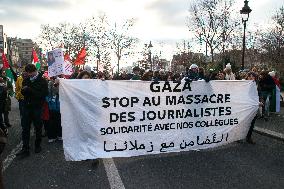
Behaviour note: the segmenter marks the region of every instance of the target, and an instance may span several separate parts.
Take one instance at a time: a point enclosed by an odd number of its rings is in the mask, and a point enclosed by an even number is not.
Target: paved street
[[[5,161],[4,176],[5,184],[7,189],[30,188],[28,189],[67,188],[141,188],[200,188],[239,188],[264,189],[271,188],[278,189],[283,189],[284,185],[284,142],[273,138],[254,133],[253,136],[257,144],[255,145],[250,145],[246,143],[234,143],[220,148],[197,152],[195,151],[148,156],[143,156],[132,158],[117,158],[100,160],[99,166],[92,166],[92,161],[74,162],[65,162],[61,141],[49,145],[44,137],[43,146],[43,152],[39,154],[34,154],[33,150],[30,157],[22,160],[12,156],[19,147],[20,139],[20,133],[19,116],[16,101],[13,100],[12,112],[10,116],[13,126],[9,132],[9,143],[2,157]],[[266,129],[272,128],[276,131],[283,129],[283,115],[274,115],[268,123],[258,119],[257,126],[262,127],[266,126]]]

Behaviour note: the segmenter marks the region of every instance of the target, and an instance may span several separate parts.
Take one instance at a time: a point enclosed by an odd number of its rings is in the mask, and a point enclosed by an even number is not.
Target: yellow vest
[[[15,86],[16,98],[18,100],[23,100],[24,98],[24,97],[21,93],[22,87],[23,77],[21,76],[20,75],[17,79]]]

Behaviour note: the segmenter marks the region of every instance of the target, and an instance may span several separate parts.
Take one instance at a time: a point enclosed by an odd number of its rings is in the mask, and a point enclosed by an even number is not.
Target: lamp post
[[[243,37],[243,45],[242,60],[242,66],[241,64],[242,70],[244,70],[244,66],[245,52],[245,37],[246,23],[248,20],[250,12],[252,11],[248,5],[248,1],[246,0],[244,2],[244,6],[240,11],[241,16],[242,14],[242,22],[244,26]]]
[[[96,68],[98,74],[99,65],[100,61],[100,56],[99,47],[98,50],[96,57],[97,59],[97,70]]]
[[[68,49],[66,48],[68,48],[66,44],[67,38],[64,34],[63,39],[63,45],[65,46],[63,46],[66,51],[67,53],[68,51]]]
[[[151,40],[148,46],[149,55],[148,56],[150,64],[151,68],[150,66],[151,72],[153,69],[152,60],[151,56],[152,54],[151,49],[153,46],[151,42]]]

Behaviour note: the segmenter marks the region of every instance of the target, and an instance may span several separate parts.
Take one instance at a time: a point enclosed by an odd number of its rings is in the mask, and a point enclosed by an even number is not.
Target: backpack
[[[49,110],[60,112],[60,108],[59,95],[55,95],[53,96],[48,96],[47,95],[46,100],[48,104]]]

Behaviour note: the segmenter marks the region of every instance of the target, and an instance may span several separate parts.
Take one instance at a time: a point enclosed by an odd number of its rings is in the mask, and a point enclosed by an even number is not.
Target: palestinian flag
[[[8,81],[12,82],[14,81],[14,76],[11,70],[11,67],[7,58],[3,51],[1,49],[2,56],[2,60],[3,64],[2,71],[3,69],[6,73],[6,77],[10,80]]]
[[[280,112],[280,85],[277,84],[277,82],[274,83],[276,84],[274,90],[273,88],[272,95],[270,105],[270,112]]]
[[[35,64],[35,65],[38,71],[40,69],[41,65],[39,59],[35,50],[33,48],[32,53],[32,63]]]

